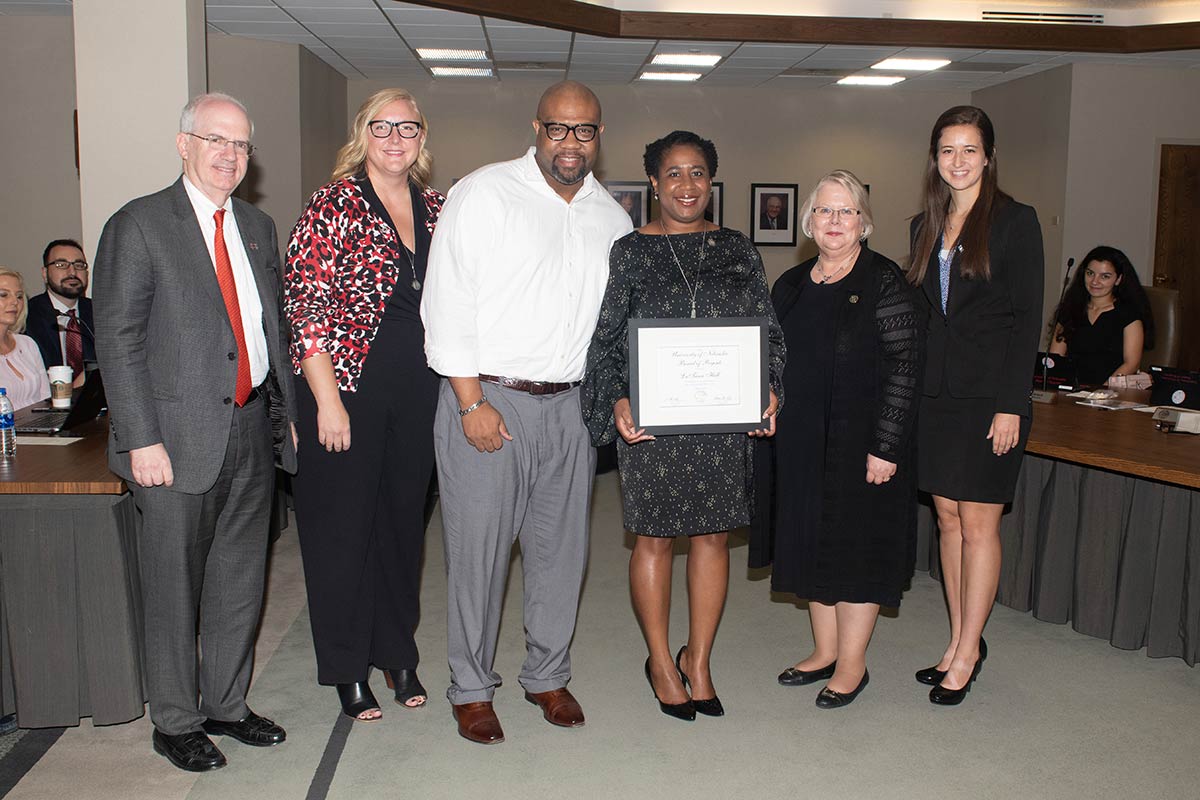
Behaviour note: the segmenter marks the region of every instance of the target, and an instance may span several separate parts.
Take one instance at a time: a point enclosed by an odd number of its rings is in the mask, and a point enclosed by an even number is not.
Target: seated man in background
[[[43,277],[47,291],[29,298],[26,333],[37,343],[45,366],[66,365],[72,367],[76,387],[83,383],[85,363],[96,360],[92,301],[86,296],[89,266],[79,243],[71,239],[56,239],[47,245],[43,253]]]

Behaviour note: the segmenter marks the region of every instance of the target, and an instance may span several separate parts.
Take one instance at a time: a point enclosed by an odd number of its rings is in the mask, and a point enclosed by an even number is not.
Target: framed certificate
[[[630,398],[635,425],[652,434],[747,432],[764,426],[762,414],[769,404],[767,318],[632,319],[628,320]]]

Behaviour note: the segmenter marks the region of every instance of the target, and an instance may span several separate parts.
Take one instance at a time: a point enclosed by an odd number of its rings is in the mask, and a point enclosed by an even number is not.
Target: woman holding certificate
[[[774,285],[773,300],[791,354],[782,379],[790,411],[779,423],[776,439],[773,590],[808,599],[814,651],[777,678],[786,687],[828,680],[814,701],[822,709],[840,708],[852,702],[869,682],[865,653],[881,606],[896,607],[914,569],[917,507],[914,441],[920,334],[914,293],[897,265],[863,244],[874,227],[866,188],[851,172],[839,170],[822,177],[802,208],[801,229],[817,246],[819,255],[784,273]]]
[[[944,706],[962,703],[988,654],[981,635],[996,596],[1001,564],[1000,520],[1005,504],[1012,501],[1031,421],[1031,367],[1037,353],[1041,320],[1044,263],[1041,231],[1034,208],[1017,202],[998,188],[994,128],[984,111],[972,106],[957,106],[941,114],[932,131],[923,187],[923,211],[912,221],[909,280],[921,288],[929,309],[927,333],[928,354],[918,425],[919,487],[933,495],[938,524],[941,568],[950,621],[950,642],[936,665],[916,672],[917,682],[932,686],[930,702]]]
[[[629,319],[762,317],[768,320],[770,403],[762,415],[763,426],[750,435],[773,436],[785,352],[782,333],[776,321],[760,256],[748,238],[738,232],[716,226],[704,218],[718,164],[714,144],[691,132],[677,131],[647,146],[643,163],[661,206],[661,216],[617,241],[611,249],[609,281],[590,349],[583,389],[584,417],[596,446],[617,440],[625,527],[637,535],[630,563],[631,595],[649,652],[644,671],[663,714],[690,721],[698,713],[720,717],[724,712],[710,674],[710,655],[726,595],[729,565],[727,530],[747,525],[750,518],[753,440],[745,433],[711,433],[650,436],[638,426],[630,403],[628,335]],[[689,536],[688,564],[689,629],[687,641],[673,657],[668,635],[674,537]]]

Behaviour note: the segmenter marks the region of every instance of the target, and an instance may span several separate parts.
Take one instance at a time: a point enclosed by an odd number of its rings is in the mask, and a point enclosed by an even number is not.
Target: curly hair
[[[1120,282],[1113,286],[1114,304],[1132,310],[1143,325],[1144,335],[1144,350],[1153,349],[1155,341],[1155,328],[1152,310],[1138,275],[1127,255],[1119,249],[1101,244],[1088,252],[1072,279],[1055,311],[1051,324],[1062,327],[1056,337],[1056,341],[1067,341],[1074,332],[1086,324],[1089,295],[1085,284],[1087,267],[1094,262],[1108,262],[1112,264]]]
[[[657,177],[659,172],[664,154],[673,147],[681,145],[692,146],[700,150],[708,167],[710,179],[716,176],[718,164],[718,158],[715,146],[711,140],[705,139],[690,131],[677,130],[645,146],[643,161],[646,175]]]

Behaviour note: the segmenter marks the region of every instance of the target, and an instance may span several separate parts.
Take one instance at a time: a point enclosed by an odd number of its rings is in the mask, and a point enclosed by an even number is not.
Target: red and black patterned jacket
[[[356,392],[358,378],[386,307],[402,271],[408,270],[408,261],[393,227],[372,210],[356,177],[334,181],[315,192],[293,230],[287,247],[284,283],[284,306],[291,332],[291,357],[296,374],[300,374],[300,362],[316,354],[329,353],[340,390]],[[414,221],[432,234],[445,198],[432,188],[414,192]]]

